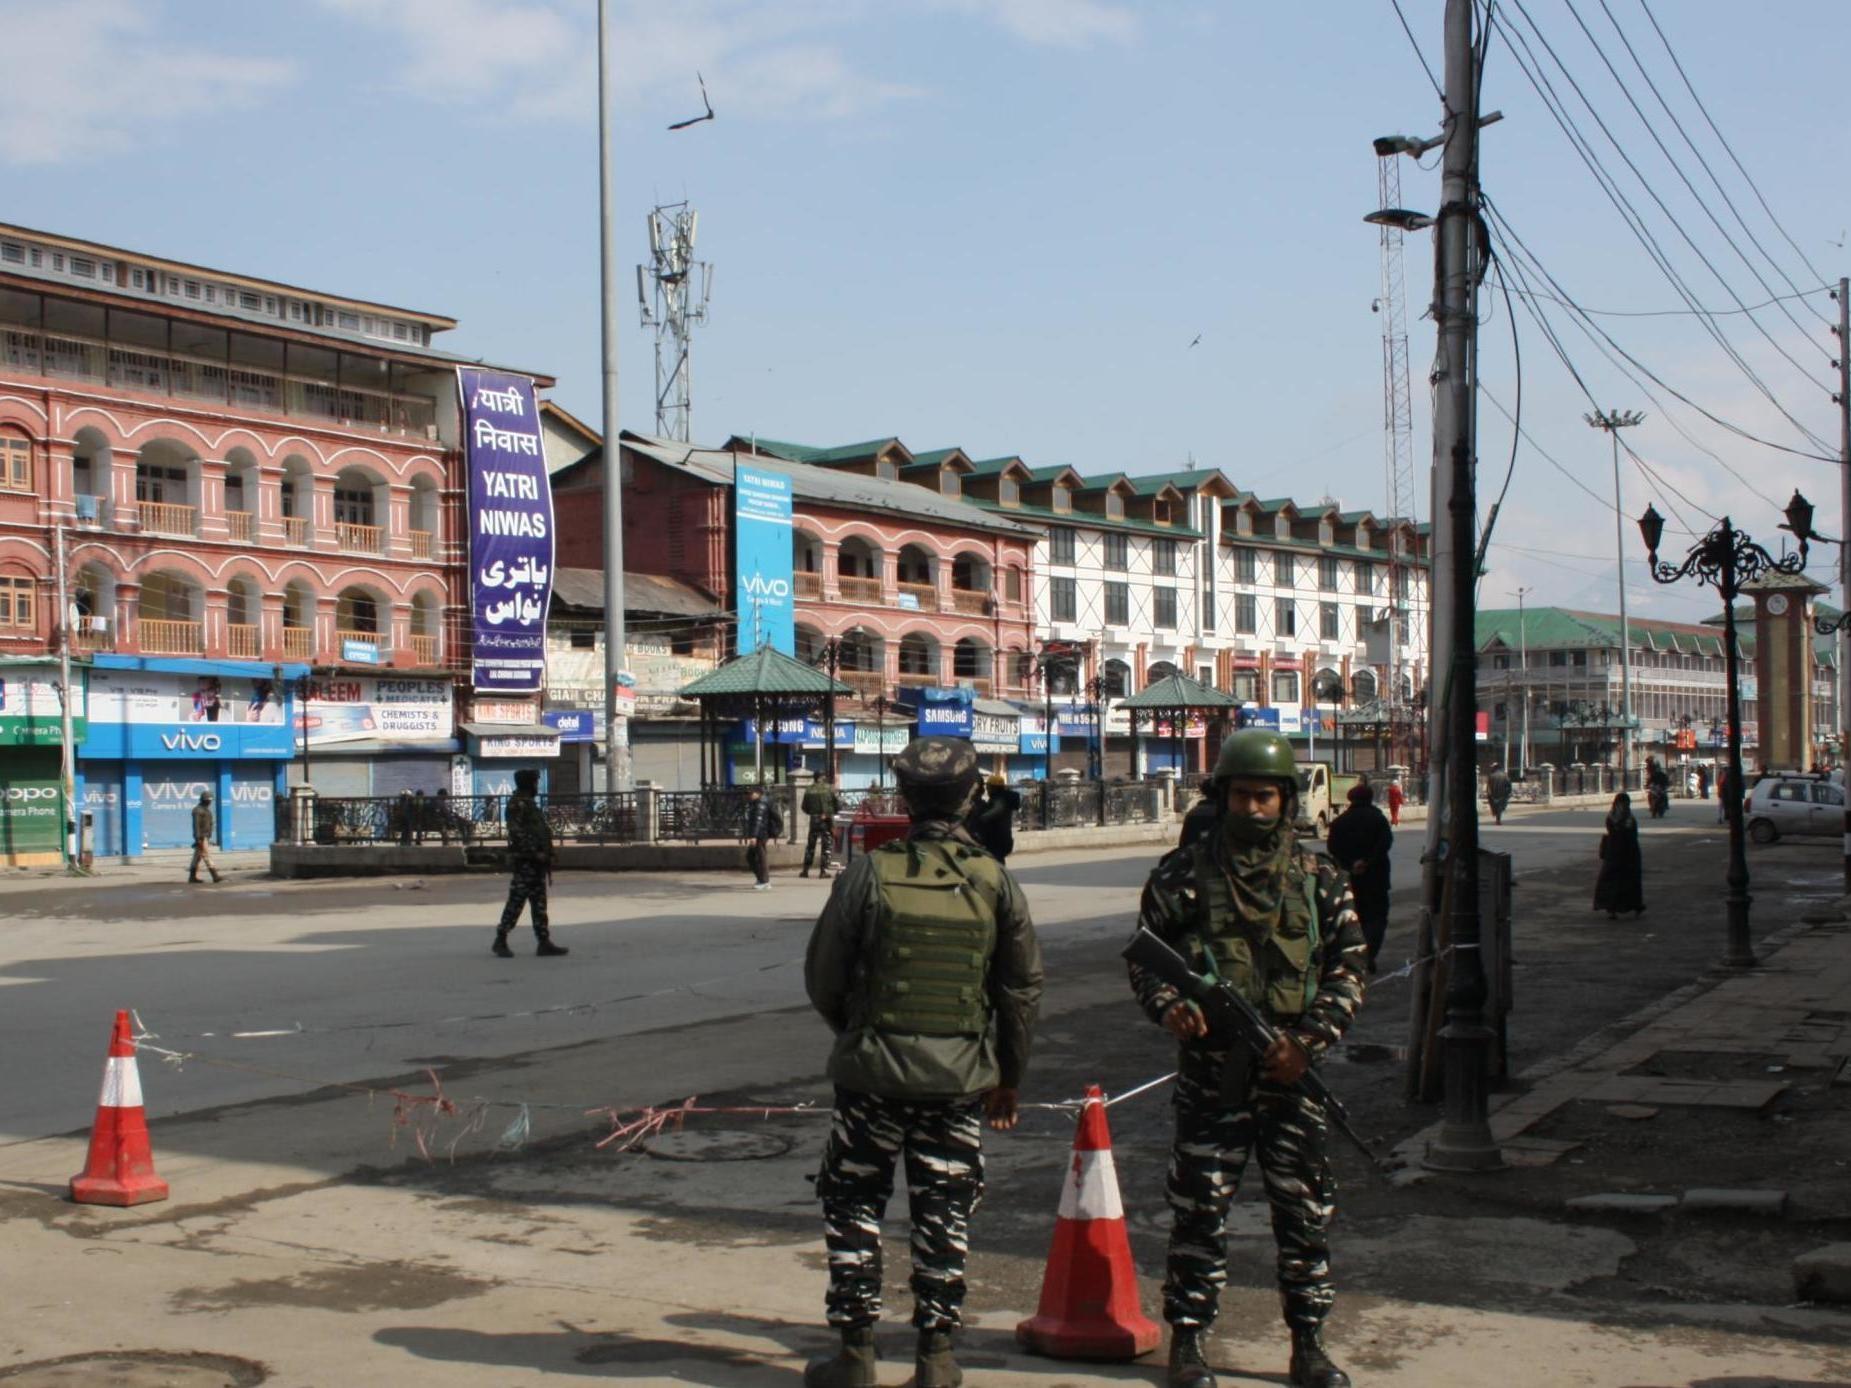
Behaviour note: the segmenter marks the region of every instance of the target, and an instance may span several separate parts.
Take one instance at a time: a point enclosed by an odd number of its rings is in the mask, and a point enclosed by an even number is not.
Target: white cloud
[[[701,113],[695,72],[701,73],[720,114],[815,120],[844,119],[916,93],[915,89],[854,65],[837,39],[845,22],[867,12],[846,0],[791,0],[772,6],[736,0],[689,0],[667,5],[620,0],[613,7],[619,100],[627,106],[647,105],[672,119]],[[564,0],[320,0],[335,12],[388,34],[397,42],[395,83],[426,99],[521,119],[584,119],[594,108],[597,55],[594,9]]]
[[[942,7],[980,16],[1027,42],[1044,46],[1079,47],[1098,42],[1124,42],[1134,36],[1138,27],[1131,7],[1101,0],[937,0]]]
[[[294,67],[288,61],[160,41],[153,6],[137,0],[0,0],[0,34],[4,35],[7,98],[0,106],[0,162],[16,165],[45,165],[110,155],[144,144],[161,131],[257,103],[294,79]]]

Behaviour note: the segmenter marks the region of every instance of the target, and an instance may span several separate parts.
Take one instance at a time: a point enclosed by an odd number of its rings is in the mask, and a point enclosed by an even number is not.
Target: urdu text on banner
[[[478,691],[535,692],[544,688],[545,629],[554,560],[553,511],[533,382],[525,376],[460,367],[458,373],[467,464],[472,635],[472,685]]]

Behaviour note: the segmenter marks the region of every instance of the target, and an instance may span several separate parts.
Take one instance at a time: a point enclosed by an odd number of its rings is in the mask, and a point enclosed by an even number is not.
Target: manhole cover
[[[649,1140],[643,1148],[650,1156],[669,1161],[705,1162],[750,1161],[780,1157],[790,1152],[795,1143],[789,1136],[773,1131],[709,1131],[701,1132],[684,1130],[679,1132],[667,1132]]]
[[[11,1388],[255,1388],[266,1381],[269,1373],[258,1363],[225,1355],[163,1351],[113,1351],[78,1354],[0,1368],[0,1382]]]

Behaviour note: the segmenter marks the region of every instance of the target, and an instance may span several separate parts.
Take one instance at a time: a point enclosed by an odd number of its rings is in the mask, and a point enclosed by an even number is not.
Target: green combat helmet
[[[961,818],[977,785],[979,766],[977,754],[967,739],[939,736],[916,737],[895,758],[891,766],[913,817]]]
[[[1236,731],[1225,738],[1221,746],[1214,773],[1215,781],[1223,783],[1234,777],[1266,778],[1286,782],[1293,791],[1299,786],[1299,773],[1290,745],[1281,734],[1263,729],[1250,728]]]

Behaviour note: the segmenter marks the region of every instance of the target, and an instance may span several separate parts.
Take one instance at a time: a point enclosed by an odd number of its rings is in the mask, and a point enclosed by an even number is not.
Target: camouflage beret
[[[962,738],[938,736],[915,737],[894,759],[892,768],[897,779],[909,785],[923,788],[950,787],[974,782],[979,769],[977,754],[969,741]]]

